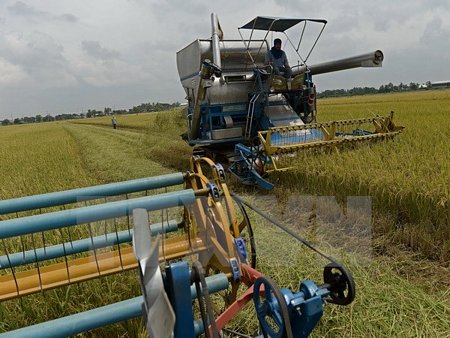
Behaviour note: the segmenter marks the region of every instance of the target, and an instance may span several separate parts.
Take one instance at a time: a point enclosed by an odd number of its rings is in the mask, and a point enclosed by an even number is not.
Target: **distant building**
[[[431,88],[450,88],[450,80],[446,81],[441,81],[431,82]]]

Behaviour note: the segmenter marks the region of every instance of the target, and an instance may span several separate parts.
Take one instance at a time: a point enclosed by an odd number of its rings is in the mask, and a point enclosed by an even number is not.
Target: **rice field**
[[[260,204],[271,214],[287,222],[300,234],[324,250],[344,261],[354,276],[358,291],[356,301],[349,307],[327,306],[323,317],[313,336],[318,337],[371,337],[384,336],[415,337],[450,337],[449,199],[450,173],[449,125],[450,117],[450,90],[382,95],[321,100],[319,104],[319,120],[339,119],[389,113],[394,109],[396,122],[407,129],[393,141],[336,153],[306,154],[298,160],[298,168],[292,172],[270,176],[277,186],[273,193],[261,195],[261,191],[231,186],[256,204],[269,198],[280,210],[268,208],[270,203]],[[110,117],[5,127],[0,127],[0,199],[9,198],[186,170],[191,150],[179,137],[185,127],[181,109],[170,112],[118,116],[118,130],[112,130]],[[0,303],[0,332],[86,310],[139,295],[140,291],[135,270],[38,294]],[[372,217],[375,228],[372,239],[373,249],[369,260],[362,261],[360,257],[344,250],[338,241],[353,242],[353,237],[342,237],[328,228],[329,224],[313,219],[307,214],[279,211],[289,204],[289,196],[300,194],[334,196],[341,202],[348,196],[370,196],[373,204]],[[310,277],[319,279],[323,262],[286,236],[251,214],[257,238],[259,269],[272,276],[282,287],[297,287],[298,280]],[[133,320],[93,331],[84,336],[121,337],[146,336],[141,320]],[[256,326],[252,306],[233,322],[237,328],[255,334]],[[336,235],[339,240],[322,242]]]
[[[146,113],[142,113],[138,114],[114,115],[118,121],[118,128],[120,129],[127,128],[125,129],[146,130],[150,124],[151,125],[154,120],[156,114]],[[92,125],[106,127],[112,127],[112,116],[105,116],[101,117],[86,119],[74,120],[73,123],[87,125]]]
[[[319,121],[382,115],[387,115],[391,110],[395,112],[394,122],[407,128],[392,141],[340,152],[306,154],[298,159],[292,172],[286,175],[279,175],[281,190],[291,187],[307,192],[340,197],[351,196],[371,196],[376,212],[391,217],[391,224],[382,229],[381,233],[388,233],[412,249],[421,251],[426,256],[448,262],[450,258],[450,142],[450,90],[366,96],[322,100],[319,109]]]

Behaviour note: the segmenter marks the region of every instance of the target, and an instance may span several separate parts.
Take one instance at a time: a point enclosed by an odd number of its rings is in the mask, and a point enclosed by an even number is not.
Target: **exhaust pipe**
[[[309,66],[304,65],[298,68],[293,70],[293,75],[296,75],[300,73],[304,73],[308,69],[312,75],[327,73],[349,69],[353,68],[364,67],[381,67],[384,59],[384,56],[381,50],[376,50],[376,51],[360,55],[350,57],[346,58],[322,63]]]
[[[220,46],[219,43],[220,38],[219,33],[220,30],[217,16],[215,13],[211,13],[211,17],[212,35],[211,40],[212,38],[212,42],[213,62],[214,64],[221,68]]]

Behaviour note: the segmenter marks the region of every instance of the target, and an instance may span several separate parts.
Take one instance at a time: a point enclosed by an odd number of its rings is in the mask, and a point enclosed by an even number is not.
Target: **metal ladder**
[[[248,111],[247,115],[245,131],[245,136],[244,134],[245,139],[250,139],[252,130],[252,127],[254,115],[255,104],[259,98],[261,94],[261,92],[253,94],[253,95],[249,103]]]

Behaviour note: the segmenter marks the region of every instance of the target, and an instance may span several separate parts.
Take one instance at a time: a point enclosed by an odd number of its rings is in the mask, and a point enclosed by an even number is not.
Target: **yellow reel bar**
[[[273,168],[265,171],[278,171],[290,169],[291,167],[281,166],[278,159],[280,155],[293,153],[298,151],[331,147],[336,147],[345,144],[352,144],[387,139],[395,136],[402,131],[404,127],[396,126],[393,121],[393,111],[387,116],[381,116],[370,118],[352,119],[292,126],[274,127],[267,130],[258,132],[258,137],[264,152],[272,161]]]

